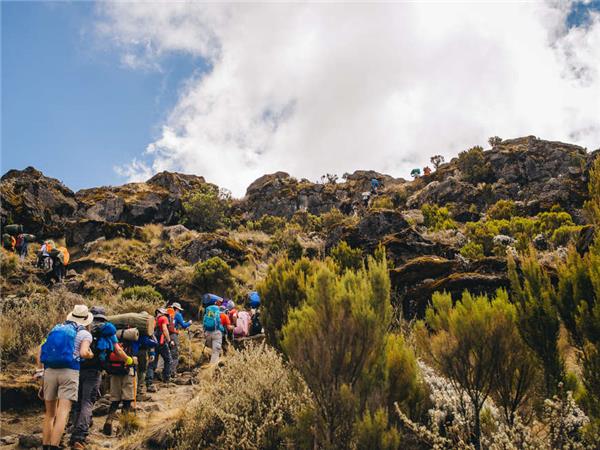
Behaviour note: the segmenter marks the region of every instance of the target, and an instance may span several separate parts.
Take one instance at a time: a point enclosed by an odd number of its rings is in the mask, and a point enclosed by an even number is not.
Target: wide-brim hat
[[[67,315],[67,320],[77,323],[78,325],[85,326],[89,325],[93,320],[94,316],[89,311],[87,305],[75,305],[74,310]]]
[[[183,309],[180,304],[181,303],[175,302],[170,306],[173,306],[171,307],[180,311],[183,311]]]
[[[161,314],[164,315],[168,314],[167,310],[166,309],[161,307],[162,308],[157,308],[155,311],[155,315]]]
[[[106,312],[104,308],[99,306],[94,306],[89,310],[91,314],[92,314],[95,321],[107,321],[107,319]]]

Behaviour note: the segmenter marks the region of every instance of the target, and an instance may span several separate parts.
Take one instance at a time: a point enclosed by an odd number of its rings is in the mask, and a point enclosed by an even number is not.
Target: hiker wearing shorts
[[[118,343],[114,345],[114,350],[109,357],[109,362],[106,369],[110,376],[110,398],[111,402],[108,415],[102,430],[104,434],[108,436],[112,435],[112,422],[115,420],[117,411],[122,401],[122,405],[123,412],[128,412],[135,397],[135,384],[134,380],[136,376],[135,367],[138,359],[127,354],[122,343]]]
[[[65,322],[57,325],[53,328],[40,348],[38,355],[38,370],[36,377],[43,373],[43,396],[45,403],[45,413],[43,427],[43,450],[60,449],[60,444],[72,405],[78,398],[80,363],[82,359],[91,359],[94,355],[90,348],[93,339],[91,333],[85,329],[93,321],[93,316],[88,310],[87,305],[76,305],[68,315]]]

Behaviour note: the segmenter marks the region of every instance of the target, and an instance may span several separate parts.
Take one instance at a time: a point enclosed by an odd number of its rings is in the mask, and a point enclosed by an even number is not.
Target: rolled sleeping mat
[[[223,298],[211,293],[207,293],[202,296],[202,304],[205,306],[209,306],[215,304],[220,301],[222,302]]]
[[[139,330],[136,328],[130,328],[126,329],[118,329],[116,335],[119,341],[126,341],[135,342],[139,340],[140,334]]]
[[[9,225],[5,225],[3,228],[3,233],[7,233],[15,236],[23,232],[23,226],[19,224],[11,224]]]
[[[140,335],[150,336],[154,334],[155,325],[155,321],[154,317],[146,312],[140,313],[127,313],[116,315],[108,316],[107,320],[115,325],[116,329],[121,329],[136,328]]]
[[[251,308],[257,308],[261,305],[261,300],[259,294],[255,291],[254,291],[249,294],[249,301]]]

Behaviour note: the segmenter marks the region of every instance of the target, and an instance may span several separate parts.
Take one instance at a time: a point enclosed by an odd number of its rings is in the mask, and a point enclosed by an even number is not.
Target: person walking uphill
[[[193,320],[185,321],[182,314],[183,309],[179,303],[175,301],[171,306],[174,312],[173,322],[172,327],[169,331],[174,342],[174,344],[171,348],[172,365],[171,372],[172,376],[177,376],[177,370],[179,359],[179,352],[180,346],[179,335],[179,331],[187,329],[191,326]]]
[[[175,344],[172,340],[168,329],[169,323],[168,313],[165,308],[160,308],[156,310],[156,326],[155,333],[158,343],[155,359],[148,365],[146,377],[147,392],[156,392],[156,388],[153,384],[155,373],[158,363],[158,357],[161,356],[164,362],[164,366],[162,376],[163,382],[169,382],[170,378],[172,361],[170,348]]]
[[[128,412],[131,408],[131,404],[135,397],[135,385],[134,380],[136,376],[135,369],[137,360],[131,356],[132,352],[131,345],[124,341],[115,344],[113,352],[109,355],[109,360],[106,366],[107,373],[110,375],[110,397],[111,403],[108,415],[102,430],[104,434],[110,436],[113,430],[112,423],[116,417],[116,413],[121,403],[123,404],[123,412]]]
[[[208,306],[207,305],[203,319],[203,326],[205,333],[206,346],[211,348],[211,356],[210,363],[215,364],[219,362],[222,347],[224,328],[221,323],[221,312],[219,306],[212,304]]]
[[[41,346],[38,355],[38,368],[43,364],[43,396],[45,403],[45,412],[43,428],[43,450],[59,449],[61,440],[68,418],[72,403],[78,400],[78,395],[80,363],[82,359],[92,359],[94,355],[90,347],[94,338],[86,328],[93,321],[93,316],[86,305],[76,305],[71,313],[69,313],[64,323],[56,325],[50,332],[45,341]],[[40,373],[40,369],[36,375]]]

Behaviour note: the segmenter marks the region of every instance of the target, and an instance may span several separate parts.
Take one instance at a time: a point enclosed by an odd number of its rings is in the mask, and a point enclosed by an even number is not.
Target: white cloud
[[[441,153],[448,157],[472,145],[484,144],[489,136],[513,137],[532,134],[548,139],[570,141],[595,149],[600,142],[600,16],[594,15],[588,28],[567,30],[564,24],[569,9],[565,2],[543,3],[513,3],[287,4],[208,6],[196,3],[114,3],[101,6],[98,30],[122,49],[124,63],[136,68],[160,65],[161,57],[170,52],[181,52],[208,60],[213,70],[188,81],[163,127],[161,137],[148,145],[146,158],[151,159],[151,168],[136,161],[122,173],[136,180],[152,171],[173,170],[197,173],[241,196],[250,182],[265,173],[283,169],[297,176],[315,179],[326,172],[339,174],[357,169],[373,169],[405,177],[412,167],[426,165],[431,154]]]

